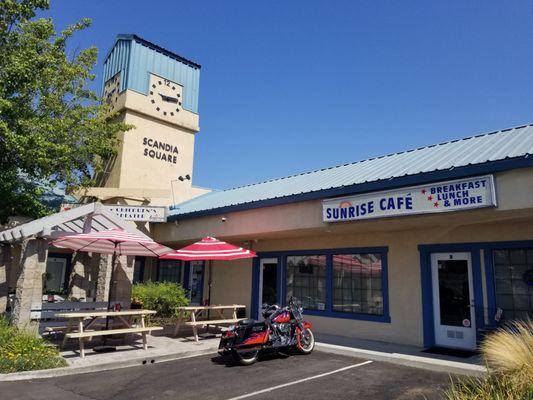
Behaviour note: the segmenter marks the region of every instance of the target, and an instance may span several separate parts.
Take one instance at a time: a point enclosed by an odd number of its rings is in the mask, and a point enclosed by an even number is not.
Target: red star
[[[428,196],[428,200],[431,201],[433,200],[433,198],[430,194],[430,196]]]
[[[425,188],[424,190],[423,188],[421,191],[422,194],[425,194],[426,192]]]
[[[439,205],[438,201],[437,203],[436,201],[434,204],[434,207],[438,207]]]

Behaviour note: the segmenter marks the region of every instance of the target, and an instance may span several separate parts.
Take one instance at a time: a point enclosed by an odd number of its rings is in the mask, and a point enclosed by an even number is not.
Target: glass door
[[[278,258],[265,258],[260,260],[259,305],[259,318],[262,319],[261,312],[262,308],[266,305],[278,304],[278,292],[277,288],[278,276]]]
[[[434,314],[435,344],[439,346],[466,349],[476,349],[476,332],[471,260],[471,253],[433,253],[431,257],[433,302]]]

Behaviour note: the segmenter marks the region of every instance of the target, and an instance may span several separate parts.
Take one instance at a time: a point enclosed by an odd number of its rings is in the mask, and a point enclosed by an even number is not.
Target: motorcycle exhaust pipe
[[[246,348],[233,349],[239,353],[248,352],[258,350],[260,350],[264,347],[262,346],[256,346],[252,347]]]

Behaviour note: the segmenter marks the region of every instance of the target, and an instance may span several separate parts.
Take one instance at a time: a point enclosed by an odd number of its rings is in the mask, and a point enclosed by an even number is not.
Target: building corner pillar
[[[23,243],[20,270],[16,285],[16,291],[13,309],[11,319],[12,324],[20,328],[28,327],[30,324],[30,314],[32,305],[42,303],[43,283],[43,275],[46,269],[46,265],[48,249],[48,243],[45,239],[39,238],[27,240]]]
[[[12,255],[11,246],[8,244],[4,245],[0,245],[0,314],[4,314],[6,311],[8,302],[9,286],[9,275],[11,271]]]
[[[94,300],[97,302],[104,302],[108,300],[109,289],[111,270],[111,256],[104,254],[93,253],[92,256],[92,270],[95,271],[94,279],[95,283],[95,291]]]
[[[75,252],[72,258],[72,268],[69,280],[68,292],[71,297],[77,300],[92,298],[94,297],[94,280],[91,279],[91,257],[89,253],[85,252]]]
[[[120,302],[123,308],[128,309],[131,307],[131,297],[133,280],[134,264],[134,256],[117,256],[115,270],[113,276],[112,301],[116,302]]]

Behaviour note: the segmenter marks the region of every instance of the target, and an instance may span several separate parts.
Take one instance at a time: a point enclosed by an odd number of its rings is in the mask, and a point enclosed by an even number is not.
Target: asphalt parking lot
[[[28,381],[0,382],[0,397],[12,400],[19,399],[52,399],[56,400],[107,399],[234,399],[268,399],[272,396],[295,399],[440,399],[443,389],[451,382],[448,374],[435,372],[315,351],[310,356],[266,356],[262,361],[247,367],[236,365],[218,356],[210,355],[101,372]]]

